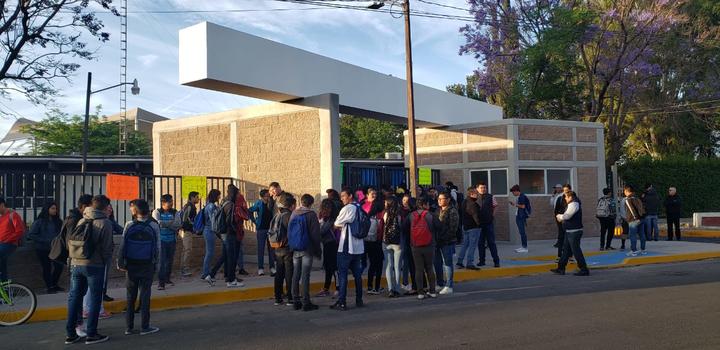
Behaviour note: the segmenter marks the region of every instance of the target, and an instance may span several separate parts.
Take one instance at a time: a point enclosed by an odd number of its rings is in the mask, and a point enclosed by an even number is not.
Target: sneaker
[[[405,292],[404,295],[408,296],[419,295],[419,293],[418,292],[414,290],[412,290]]]
[[[520,253],[528,253],[528,248],[524,248],[522,247],[515,250],[517,251],[515,252]]]
[[[258,276],[263,276],[264,274],[264,270],[262,269],[258,269],[258,273],[257,271]]]
[[[101,320],[108,319],[112,317],[112,314],[106,311],[102,311],[104,312],[99,313],[99,320]]]
[[[356,299],[356,306],[357,308],[361,308],[365,306],[365,305],[362,299]]]
[[[433,299],[438,297],[438,294],[435,292],[430,292],[426,294],[428,297],[433,298]]]
[[[239,269],[241,270],[237,273],[244,276],[246,276],[250,274],[244,269]]]
[[[173,282],[169,280],[166,282],[166,284],[171,286],[175,286],[174,282]]]
[[[627,255],[625,256],[630,257],[634,257],[638,256],[638,252],[636,251],[631,251],[625,254]]]
[[[91,336],[87,337],[85,343],[86,345],[90,345],[100,343],[107,341],[109,337],[104,335],[98,334],[94,335],[96,336]]]
[[[486,264],[484,262],[480,262],[475,265],[480,268],[481,267],[485,266]]]
[[[422,300],[425,299],[426,295],[422,293],[418,293],[417,298],[418,300]]]
[[[276,269],[273,267],[270,268],[271,273],[270,276],[273,277],[274,277],[276,273]]]
[[[575,263],[576,261],[574,257],[570,257],[569,260],[569,262]]]
[[[481,269],[474,265],[468,265],[466,268],[466,269],[471,270],[479,270]]]
[[[151,327],[153,326],[149,327],[149,328],[141,330],[140,335],[147,335],[151,334],[156,333],[160,330],[158,327]]]
[[[281,299],[276,299],[274,303],[274,306],[279,306],[283,305],[284,301]]]
[[[500,268],[500,263],[494,263],[494,268]]]
[[[401,294],[395,291],[390,291],[389,293],[388,291],[387,297],[390,298],[398,298],[400,295]]]
[[[647,255],[648,254],[646,250],[641,250],[640,254],[643,255]]]
[[[191,277],[192,275],[192,274],[189,270],[185,269],[183,269],[181,273],[182,276],[185,277]]]
[[[341,311],[347,311],[347,307],[346,304],[337,302],[336,303],[330,306],[330,309]]]
[[[376,289],[369,289],[367,292],[368,295],[378,295],[381,293]]]
[[[234,281],[232,282],[226,282],[226,287],[229,288],[236,288],[240,287],[241,288],[245,286],[244,283],[238,282],[239,281]]]
[[[599,247],[601,248],[598,250],[603,251],[606,249],[604,247]]]
[[[303,308],[303,304],[301,302],[297,301],[293,303],[293,308],[296,310],[301,310]]]
[[[615,250],[617,249],[611,246],[609,247],[604,248],[607,250]]]
[[[134,333],[133,329],[126,329],[124,333],[124,335],[129,336],[129,335],[133,335]]]
[[[449,295],[453,293],[453,288],[449,287],[445,287],[438,293],[441,295]]]
[[[319,308],[319,306],[311,303],[302,306],[302,311],[311,311],[318,310]]]
[[[159,284],[157,289],[160,290],[165,290],[165,284],[163,283],[161,283]]]
[[[204,281],[205,281],[211,286],[213,286],[215,283],[215,281],[211,276],[207,275],[209,276],[205,276]]]
[[[409,291],[411,290],[411,286],[409,285],[402,285],[401,288],[405,291]]]
[[[115,299],[106,294],[104,294],[102,300],[105,302],[111,302],[115,300]]]
[[[589,270],[579,270],[575,272],[572,274],[575,276],[589,276]]]
[[[322,289],[322,290],[314,296],[319,297],[326,297],[330,295],[330,292],[328,290],[324,289]]]
[[[73,335],[75,336],[66,337],[64,344],[68,345],[76,343],[81,340],[82,337],[78,335]]]
[[[558,257],[555,259],[555,263],[558,263],[560,261],[560,257]]]
[[[75,330],[76,330],[76,334],[81,337],[87,337],[87,335],[86,331],[82,325],[78,326],[77,326]]]
[[[549,270],[555,274],[560,275],[565,275],[565,270],[557,268]]]
[[[295,305],[293,301],[290,298],[285,305],[288,306],[293,306]]]

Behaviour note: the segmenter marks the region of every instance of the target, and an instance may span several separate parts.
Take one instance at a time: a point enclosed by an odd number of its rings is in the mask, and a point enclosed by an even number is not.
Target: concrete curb
[[[709,238],[720,238],[720,230],[704,230],[700,229],[696,230],[691,230],[682,230],[681,233],[683,237]],[[661,231],[661,236],[667,237],[667,231]]]
[[[244,289],[238,289],[166,296],[152,298],[151,309],[155,311],[225,304],[243,301],[263,300],[272,298],[274,291],[273,286]],[[455,270],[454,281],[458,282],[520,276],[547,273],[549,269],[556,267],[555,263],[493,268],[487,268],[480,270]],[[694,253],[662,256],[636,257],[624,259],[623,263],[597,267],[592,269],[605,269],[653,264],[701,260],[715,258],[720,258],[720,251],[716,252]],[[38,308],[29,322],[53,321],[66,319],[67,313],[66,307],[53,307],[51,308]],[[126,301],[112,301],[104,304],[106,311],[120,314],[125,307]],[[322,286],[321,282],[311,283],[311,290],[319,290]],[[348,288],[354,288],[354,282],[351,278]],[[569,264],[572,269],[575,265]]]

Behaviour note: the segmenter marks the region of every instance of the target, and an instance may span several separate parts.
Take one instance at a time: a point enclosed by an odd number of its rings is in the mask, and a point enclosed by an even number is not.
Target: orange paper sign
[[[139,198],[139,177],[113,174],[107,174],[106,179],[106,194],[110,199],[119,200],[133,200]]]

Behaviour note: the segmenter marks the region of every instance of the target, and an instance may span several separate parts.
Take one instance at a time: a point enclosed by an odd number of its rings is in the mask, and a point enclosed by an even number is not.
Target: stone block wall
[[[199,126],[163,132],[159,133],[159,151],[161,155],[162,167],[162,175],[230,176],[230,124],[219,124],[217,125]]]

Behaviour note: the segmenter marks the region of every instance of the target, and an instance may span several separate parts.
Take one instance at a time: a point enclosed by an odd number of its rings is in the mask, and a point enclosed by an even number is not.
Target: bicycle
[[[37,297],[33,291],[24,285],[7,280],[9,281],[0,282],[0,326],[14,326],[22,324],[31,318],[35,311],[37,306]]]

